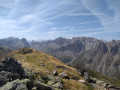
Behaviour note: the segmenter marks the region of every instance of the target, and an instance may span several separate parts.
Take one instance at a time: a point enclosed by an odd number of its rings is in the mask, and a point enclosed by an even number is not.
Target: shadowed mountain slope
[[[6,48],[0,47],[0,59],[1,59],[6,56],[7,56],[8,53],[12,51],[11,50]]]
[[[96,43],[91,49],[84,52],[79,55],[72,63],[72,64],[82,66],[90,69],[93,70],[103,73],[105,75],[110,76],[115,78],[120,79],[120,41],[113,41],[106,43],[101,41],[101,42]]]

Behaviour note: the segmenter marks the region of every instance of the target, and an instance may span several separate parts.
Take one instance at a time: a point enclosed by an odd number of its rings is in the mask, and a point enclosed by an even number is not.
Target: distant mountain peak
[[[15,50],[25,47],[30,47],[30,46],[26,39],[24,38],[20,39],[15,37],[7,37],[9,38],[1,39],[0,40],[0,46],[14,50]]]

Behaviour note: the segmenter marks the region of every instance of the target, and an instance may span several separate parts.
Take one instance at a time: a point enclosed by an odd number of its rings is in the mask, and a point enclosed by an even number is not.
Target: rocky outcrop
[[[22,67],[21,63],[17,60],[11,57],[8,57],[6,58],[2,61],[0,63],[0,90],[48,90],[59,89],[63,89],[63,83],[61,78],[57,76],[57,71],[54,70],[53,73],[55,75],[50,75],[46,76],[41,74],[42,73],[36,73],[31,70],[28,70]]]
[[[58,75],[62,78],[69,79],[70,79],[67,73],[63,72]]]
[[[77,71],[81,73],[80,74],[84,77],[84,80],[79,80],[79,82],[84,84],[92,86],[95,90],[120,90],[120,87],[116,87],[113,85],[109,84],[102,80],[100,80],[96,78],[92,78],[89,73],[85,70],[81,69],[80,69]]]
[[[52,74],[55,76],[58,76],[58,73],[55,69]]]
[[[0,86],[0,90],[30,90],[32,88],[29,87],[31,82],[29,79],[25,79],[21,80],[18,79],[10,82],[9,82],[1,87]]]
[[[1,71],[0,74],[0,87],[8,82],[18,79],[20,79],[20,75],[18,74],[14,74],[10,72],[5,71]]]
[[[24,69],[21,65],[20,62],[11,57],[6,57],[8,58],[4,58],[6,59],[1,62],[0,63],[0,71],[5,71],[10,72],[14,74],[19,74],[21,76],[19,77],[24,77],[25,74]]]
[[[20,51],[17,53],[26,54],[34,52],[33,51],[33,49],[25,47],[18,50]]]
[[[0,63],[0,90],[64,90],[64,84],[65,86],[64,80],[68,81],[68,82],[72,80],[72,81],[76,81],[76,82],[85,84],[86,85],[92,86],[94,88],[99,88],[97,87],[103,88],[99,90],[110,89],[119,90],[119,88],[117,88],[112,85],[105,83],[106,82],[102,83],[100,82],[102,81],[92,78],[91,77],[87,71],[83,70],[74,71],[75,75],[70,74],[73,73],[72,70],[73,69],[68,69],[68,67],[65,68],[65,66],[59,65],[57,69],[52,72],[48,73],[50,74],[46,74],[39,72],[35,72],[22,67],[21,63],[17,60],[11,57],[7,57],[2,61]],[[57,70],[58,68],[63,70],[64,71],[60,72]],[[77,75],[82,76],[81,78],[77,77],[79,76]],[[78,80],[81,79],[82,78],[83,76],[83,80]],[[46,67],[42,67],[40,68],[44,68]],[[56,65],[55,67],[57,67]],[[68,73],[69,71],[70,73]]]

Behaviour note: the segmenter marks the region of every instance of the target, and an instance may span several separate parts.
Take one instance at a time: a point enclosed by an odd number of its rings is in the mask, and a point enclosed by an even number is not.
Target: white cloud
[[[68,16],[90,16],[94,14],[89,13],[77,13],[75,14],[68,14]]]
[[[67,27],[55,28],[57,27],[53,27],[50,29],[55,30],[67,30],[65,29],[71,30],[75,28],[73,27],[65,26]]]
[[[78,23],[79,24],[87,24],[94,23],[98,23],[100,21],[90,21],[86,22]]]
[[[67,33],[72,32],[79,32],[76,34],[79,34],[81,32],[85,32],[88,34],[84,34],[86,35],[91,34],[89,35],[94,35],[98,33],[106,33],[106,32],[110,33],[115,32],[119,32],[120,26],[120,2],[119,0],[116,0],[116,2],[113,2],[113,0],[82,0],[82,2],[81,4],[81,0],[71,0],[73,1],[67,0],[62,0],[58,1],[54,0],[44,0],[46,1],[40,0],[0,0],[0,6],[9,8],[7,12],[7,14],[0,17],[0,33],[15,32],[15,34],[18,34],[18,32],[21,34],[33,33],[45,32],[46,35],[47,31],[49,34],[56,35],[63,35],[64,37],[65,33],[68,37]],[[96,24],[97,22],[101,23],[103,25],[104,29],[103,31],[103,28],[96,28],[90,29],[88,28],[80,30],[75,28],[80,24],[81,24],[81,27],[84,24]],[[86,22],[88,20],[81,20],[82,23],[78,23],[79,22],[74,23],[74,19],[73,22],[69,22],[68,18],[72,20],[73,19],[75,18],[75,20],[77,16],[81,16],[90,17],[96,16],[99,20],[98,21],[94,21],[98,19],[96,19],[95,20]],[[87,33],[87,30],[88,31],[99,31],[92,34],[93,33]],[[62,27],[61,23],[63,24],[64,22],[67,26],[66,28],[64,24]],[[5,9],[4,8],[0,13],[3,12],[4,15]],[[105,6],[103,9],[101,3]],[[105,3],[105,5],[103,1],[107,1]],[[64,17],[68,19],[64,20],[63,19],[65,18]],[[73,18],[69,16],[74,16]],[[113,30],[114,28],[114,32]]]
[[[115,1],[111,0],[102,0],[104,1],[98,0],[89,0],[91,1],[86,0],[82,0],[83,3],[85,7],[93,13],[93,15],[95,15],[99,20],[105,29],[105,30],[109,30],[107,31],[112,30],[116,30],[120,28],[119,21],[120,23],[120,16],[119,18],[120,12],[120,8],[119,10],[120,6],[120,1],[118,0]],[[101,13],[101,15],[96,15],[97,13]]]

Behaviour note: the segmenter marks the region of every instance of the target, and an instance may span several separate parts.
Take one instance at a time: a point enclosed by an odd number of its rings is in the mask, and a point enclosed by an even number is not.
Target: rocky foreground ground
[[[68,66],[59,61],[52,57],[42,53],[29,49],[24,48],[24,49],[19,50],[18,52],[14,52],[14,56],[12,57],[9,56],[0,62],[0,90],[120,90],[120,88],[114,86],[106,83],[103,81],[99,80],[95,78],[90,77],[89,73],[84,70],[80,69],[81,70],[75,70],[77,69]],[[41,58],[42,59],[38,60],[40,56]],[[18,58],[16,59],[12,58],[14,57]],[[47,60],[47,61],[44,60],[48,59]],[[17,59],[19,58],[20,60]],[[38,53],[38,57],[37,55]]]
[[[62,90],[64,89],[63,85],[62,80],[61,78],[68,79],[66,80],[71,80],[67,73],[63,72],[59,74],[55,69],[52,73],[52,75],[43,76],[42,74],[38,76],[37,77],[37,73],[36,73],[31,70],[32,71],[27,70],[22,67],[20,62],[19,62],[13,58],[9,57],[8,57],[6,58],[4,59],[6,60],[1,61],[0,66],[0,90]],[[86,79],[84,80],[79,80],[80,82],[86,84],[86,85],[90,85],[95,89],[102,90],[106,89],[111,90],[119,90],[119,88],[117,88],[111,85],[105,83],[96,79],[91,79],[88,72],[86,72],[83,70],[79,70],[80,74]],[[76,77],[75,77],[73,78],[72,79],[78,80]],[[60,66],[57,68],[66,68],[64,67],[60,67]]]

